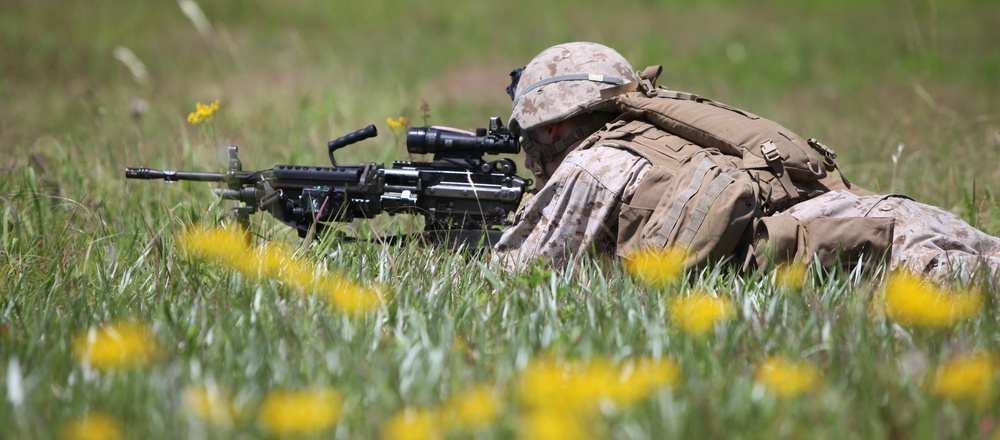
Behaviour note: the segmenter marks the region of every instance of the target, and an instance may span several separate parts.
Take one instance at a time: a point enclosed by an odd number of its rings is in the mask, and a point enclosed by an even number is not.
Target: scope
[[[408,152],[412,154],[483,154],[518,154],[519,146],[516,139],[507,128],[503,126],[498,117],[490,117],[490,129],[477,129],[476,133],[447,127],[416,127],[408,130],[406,141]]]

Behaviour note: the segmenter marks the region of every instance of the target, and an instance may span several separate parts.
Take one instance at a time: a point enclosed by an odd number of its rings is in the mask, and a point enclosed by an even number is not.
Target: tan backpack
[[[815,139],[805,140],[797,134],[774,121],[737,108],[696,95],[653,86],[663,68],[654,65],[640,74],[641,81],[606,90],[604,94],[610,96],[616,95],[615,103],[625,119],[642,119],[652,122],[664,130],[706,148],[716,149],[723,154],[742,158],[742,169],[748,171],[758,184],[760,200],[765,214],[778,212],[796,203],[835,189],[845,189],[855,193],[867,195],[871,193],[852,185],[840,172],[835,161],[836,153]]]
[[[805,224],[769,216],[792,205],[840,188],[862,196],[873,194],[850,183],[838,170],[835,152],[814,139],[807,140],[772,120],[696,95],[652,86],[661,70],[657,65],[640,74],[641,82],[628,84],[603,92],[614,98],[622,117],[601,134],[596,144],[617,145],[649,159],[653,166],[630,200],[624,200],[619,217],[618,253],[624,256],[643,248],[683,247],[688,250],[687,267],[700,267],[719,261],[743,262],[744,269],[797,260],[806,264],[816,258],[824,265],[839,264],[850,268],[864,256],[886,256],[892,237],[892,221],[865,219],[821,219]]]

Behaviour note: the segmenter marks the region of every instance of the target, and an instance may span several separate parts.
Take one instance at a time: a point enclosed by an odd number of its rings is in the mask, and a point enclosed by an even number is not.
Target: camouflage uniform
[[[512,270],[543,257],[561,266],[591,249],[610,255],[617,253],[615,238],[621,201],[630,199],[650,166],[648,161],[625,150],[607,147],[573,151],[558,169],[549,182],[523,209],[515,225],[506,231],[496,247],[495,258]],[[996,276],[1000,266],[1000,239],[978,230],[956,216],[939,208],[918,202],[901,195],[857,196],[841,189],[797,204],[776,216],[793,216],[801,222],[821,217],[841,218],[862,217],[894,217],[894,230],[889,270],[904,267],[912,271],[938,277],[954,276],[970,277],[981,263],[985,263],[990,275]]]
[[[890,271],[902,266],[914,272],[939,277],[955,275],[966,277],[971,276],[980,264],[985,264],[991,276],[995,276],[1000,268],[1000,238],[994,237],[976,229],[953,214],[936,207],[921,203],[901,195],[880,195],[860,197],[845,191],[834,191],[798,204],[777,215],[793,216],[801,222],[822,217],[844,218],[853,217],[890,217],[894,219],[894,229],[889,267]]]
[[[666,246],[678,241],[701,254],[716,251],[715,255],[701,256],[697,263],[736,257],[752,247],[750,219],[788,207],[765,203],[779,201],[796,202],[794,195],[803,187],[810,198],[777,215],[806,220],[822,217],[890,217],[895,219],[890,268],[902,266],[927,274],[969,273],[979,261],[989,262],[993,274],[1000,268],[1000,240],[975,229],[950,213],[900,196],[868,196],[865,190],[853,195],[824,180],[800,187],[788,179],[794,168],[774,145],[773,137],[760,145],[761,158],[734,157],[719,161],[720,148],[704,148],[690,136],[680,143],[676,133],[630,126],[650,123],[618,121],[621,133],[611,123],[585,146],[565,154],[566,148],[602,127],[601,120],[585,121],[579,117],[605,113],[624,114],[613,98],[633,90],[651,91],[659,69],[647,69],[639,75],[620,54],[607,47],[592,43],[570,43],[545,49],[522,69],[514,70],[508,91],[514,103],[509,124],[518,137],[538,177],[546,177],[542,164],[559,164],[547,183],[525,207],[497,245],[493,258],[513,269],[545,257],[560,266],[591,249],[611,254],[627,252],[636,245],[629,237],[637,227],[657,229]],[[654,225],[648,213],[632,218],[636,202],[668,200],[667,221]],[[733,195],[746,209],[734,203],[719,202],[734,209],[710,209],[722,193]],[[739,130],[728,123],[710,129],[706,139],[715,139],[715,132]],[[770,173],[769,188],[753,189],[746,181],[763,182],[760,176]],[[818,242],[839,253],[839,246],[830,236]],[[681,230],[677,219],[692,219],[683,234],[676,238],[674,232]],[[824,164],[835,167],[833,151],[824,151]],[[571,120],[575,131],[565,134],[561,122]],[[675,216],[675,208],[692,209],[691,216]],[[767,125],[789,140],[784,127]],[[726,246],[713,246],[711,239],[726,239]],[[757,180],[738,170],[756,170]],[[782,188],[788,197],[771,200]],[[749,120],[760,119],[733,108]],[[702,194],[695,203],[689,203],[696,191]],[[660,205],[642,207],[656,213]],[[629,110],[627,119],[636,119],[635,113]],[[545,129],[559,131],[559,139]],[[882,234],[882,244],[887,245],[887,234]],[[681,173],[694,170],[692,177]],[[692,237],[709,238],[692,242]],[[650,185],[640,186],[646,177]],[[561,164],[556,159],[566,154]]]
[[[618,213],[622,199],[629,199],[650,166],[650,162],[625,150],[599,146],[570,152],[549,181],[527,204],[518,215],[515,225],[506,231],[495,248],[494,258],[512,269],[528,264],[538,258],[546,258],[561,266],[592,248],[610,254],[614,254]]]

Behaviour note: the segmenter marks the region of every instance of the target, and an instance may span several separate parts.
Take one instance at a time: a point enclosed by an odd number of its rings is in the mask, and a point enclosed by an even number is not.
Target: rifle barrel
[[[193,172],[168,170],[160,170],[148,168],[137,168],[127,167],[125,170],[125,176],[129,179],[154,180],[164,180],[170,182],[183,180],[209,182],[222,182],[226,180],[227,175],[223,173]]]

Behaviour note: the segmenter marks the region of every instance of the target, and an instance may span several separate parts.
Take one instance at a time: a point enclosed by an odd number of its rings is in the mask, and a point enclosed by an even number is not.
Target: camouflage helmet
[[[615,50],[597,43],[575,42],[554,46],[544,50],[526,65],[510,91],[513,99],[512,113],[508,126],[526,131],[540,126],[564,120],[574,116],[603,109],[614,98],[601,98],[601,90],[636,81],[638,77],[627,60]]]

